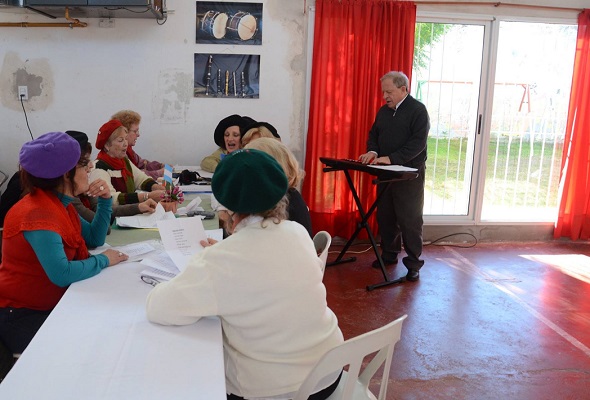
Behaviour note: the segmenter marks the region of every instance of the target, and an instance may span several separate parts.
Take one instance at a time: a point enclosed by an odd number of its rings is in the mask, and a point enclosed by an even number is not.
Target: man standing
[[[377,211],[377,220],[381,237],[381,255],[385,265],[397,264],[397,256],[401,250],[402,240],[407,255],[402,261],[408,270],[406,281],[418,281],[419,271],[424,263],[420,258],[422,251],[422,240],[424,193],[425,165],[427,157],[427,138],[430,127],[429,115],[424,105],[408,94],[409,84],[408,78],[403,72],[392,71],[387,73],[380,79],[383,97],[386,102],[378,111],[367,141],[367,153],[360,155],[359,160],[365,164],[401,165],[417,169],[418,177],[415,179],[389,183],[378,187],[379,192],[385,191],[379,203]],[[375,260],[372,267],[379,268],[379,261]]]

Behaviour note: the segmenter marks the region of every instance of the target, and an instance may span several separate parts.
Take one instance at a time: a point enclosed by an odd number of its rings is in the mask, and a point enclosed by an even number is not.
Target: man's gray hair
[[[387,79],[391,79],[395,86],[399,88],[405,85],[409,92],[409,80],[406,74],[400,71],[390,71],[381,77],[380,81],[383,82],[383,80]]]

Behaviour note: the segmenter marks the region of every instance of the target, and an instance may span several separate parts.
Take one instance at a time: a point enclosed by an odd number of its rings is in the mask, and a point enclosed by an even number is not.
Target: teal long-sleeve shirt
[[[66,287],[72,283],[89,278],[96,275],[110,264],[106,255],[91,255],[88,259],[69,261],[66,256],[61,236],[55,232],[46,230],[24,231],[24,237],[32,247],[39,261],[52,283],[61,287]],[[112,199],[98,198],[97,211],[91,223],[81,219],[82,235],[89,249],[103,245],[111,221],[112,205]],[[65,208],[70,204],[73,198],[62,194],[61,201]]]

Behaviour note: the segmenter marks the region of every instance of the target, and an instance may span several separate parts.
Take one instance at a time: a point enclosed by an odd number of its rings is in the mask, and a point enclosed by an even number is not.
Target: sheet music
[[[180,186],[183,192],[186,193],[208,193],[212,192],[211,184],[203,182],[203,184],[198,184],[182,185]]]
[[[180,270],[166,251],[162,250],[156,250],[143,259],[140,263],[147,267],[141,271],[141,276],[149,277],[159,282],[168,281],[180,273]],[[219,241],[223,239],[223,229],[216,229],[214,230],[207,230],[205,231],[208,238],[212,238]]]
[[[158,203],[155,212],[150,214],[148,213],[144,214],[140,214],[132,216],[118,217],[116,218],[116,222],[119,227],[142,228],[157,228],[157,221],[162,220],[172,220],[176,218],[173,212],[170,211],[166,212],[160,203]]]
[[[385,170],[391,171],[406,172],[413,172],[418,171],[416,170],[418,169],[399,165],[381,165],[369,164],[368,167]]]
[[[112,249],[116,251],[119,251],[128,255],[129,259],[125,261],[122,261],[122,263],[127,262],[134,262],[141,261],[148,254],[153,252],[157,252],[157,248],[161,247],[156,240],[149,240],[121,246],[111,247],[110,245],[106,244],[97,248],[88,251],[90,254],[95,255],[99,254],[103,252],[107,249]]]
[[[223,229],[219,228],[220,229],[208,230],[205,231],[208,238],[214,239],[217,241],[222,241],[223,239]]]
[[[206,240],[207,236],[201,218],[179,218],[172,220],[161,220],[157,222],[162,242],[168,254],[178,268],[182,271],[185,267],[188,260],[191,256],[203,250],[203,248],[200,243],[201,240]]]
[[[203,208],[198,206],[201,204],[202,200],[200,197],[197,197],[191,201],[187,206],[183,207],[179,207],[176,214],[179,215],[186,215],[188,212],[193,211],[197,211],[197,210],[201,211],[205,210]]]
[[[156,268],[152,267],[148,267],[142,271],[140,276],[144,277],[148,277],[153,279],[159,282],[167,281],[175,277],[177,274]]]

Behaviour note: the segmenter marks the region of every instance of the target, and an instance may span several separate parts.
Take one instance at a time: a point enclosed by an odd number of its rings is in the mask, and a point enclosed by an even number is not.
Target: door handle
[[[480,114],[478,115],[477,130],[477,134],[478,136],[481,132],[482,122],[482,114]]]

